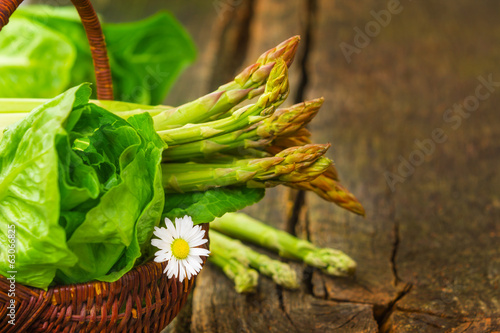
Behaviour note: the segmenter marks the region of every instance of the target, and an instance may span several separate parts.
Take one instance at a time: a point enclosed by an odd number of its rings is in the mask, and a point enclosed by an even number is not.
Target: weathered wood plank
[[[359,25],[371,8],[376,8],[376,1],[364,1],[351,5],[344,2],[327,0],[318,2],[311,50],[308,61],[309,84],[306,89],[306,98],[325,97],[325,102],[320,112],[311,124],[314,142],[332,142],[332,147],[328,155],[336,162],[342,182],[355,193],[366,208],[367,217],[363,219],[324,201],[313,194],[308,193],[306,198],[308,214],[304,223],[312,241],[320,246],[337,248],[343,250],[358,262],[356,278],[332,278],[315,271],[312,279],[313,291],[316,296],[345,301],[373,304],[377,316],[381,316],[402,290],[405,284],[399,284],[393,273],[391,257],[395,240],[394,231],[394,204],[388,193],[385,181],[378,172],[384,168],[384,160],[393,156],[389,153],[397,142],[382,142],[383,136],[380,132],[394,115],[385,111],[391,96],[374,97],[373,92],[378,88],[378,81],[366,73],[365,59],[357,58],[355,63],[348,65],[339,48],[339,43],[350,38],[353,27]]]
[[[257,293],[248,295],[237,294],[230,283],[213,267],[209,266],[204,269],[193,294],[195,309],[192,320],[192,332],[340,332],[377,332],[377,325],[373,317],[371,305],[347,303],[341,303],[314,298],[304,290],[294,292],[283,290],[265,277],[261,277]],[[204,305],[196,308],[197,304]],[[300,269],[297,274],[302,274]],[[204,301],[199,301],[202,297]]]
[[[498,2],[488,1],[478,4],[463,2],[437,5],[428,1],[411,4],[414,16],[398,21],[386,43],[395,43],[402,38],[397,29],[412,32],[419,24],[422,29],[418,29],[419,39],[412,42],[410,47],[397,53],[396,62],[406,61],[406,71],[413,73],[421,81],[400,86],[401,93],[409,96],[408,100],[419,100],[425,95],[426,108],[421,101],[411,108],[418,117],[412,117],[411,132],[395,137],[405,145],[401,149],[393,152],[394,160],[388,167],[393,172],[398,165],[397,156],[401,155],[409,161],[418,150],[425,151],[412,143],[415,139],[431,142],[433,129],[442,128],[447,138],[441,143],[434,142],[435,151],[426,155],[425,162],[415,167],[404,183],[399,183],[393,195],[397,209],[396,220],[400,226],[400,244],[396,263],[399,275],[404,280],[413,283],[414,287],[396,306],[397,310],[423,312],[456,320],[452,327],[464,320],[486,322],[498,318],[490,331],[498,330],[500,311],[500,224],[500,207],[498,203],[500,180],[498,169],[500,162],[500,120],[497,107],[500,101],[499,84],[494,86],[484,85],[490,75],[493,81],[500,82],[500,71],[497,65],[500,52],[497,41],[500,31],[493,13],[500,8]],[[443,13],[438,20],[432,16],[434,12]],[[404,119],[399,119],[397,126],[404,128]],[[467,331],[480,331],[473,325]],[[401,72],[386,70],[394,76]]]
[[[300,292],[283,291],[282,296],[283,311],[287,314],[287,318],[292,322],[297,332],[378,332],[378,327],[373,315],[373,306],[368,304],[341,302],[320,299],[311,295],[304,283]],[[307,269],[302,277],[304,281],[304,275],[310,274]]]
[[[500,77],[496,63],[499,53],[495,40],[498,30],[491,11],[499,5],[488,1],[479,6],[468,2],[437,4],[431,1],[401,2],[400,13],[392,15],[391,22],[377,34],[347,61],[339,46],[342,41],[356,46],[354,27],[365,28],[365,24],[374,20],[369,11],[387,10],[387,4],[371,1],[357,2],[355,8],[339,1],[326,1],[319,1],[317,29],[309,64],[311,72],[308,96],[327,95],[323,111],[311,126],[316,141],[331,141],[342,181],[357,194],[367,211],[367,218],[362,220],[323,203],[312,195],[307,196],[310,235],[312,240],[320,244],[339,247],[354,257],[360,265],[356,280],[331,279],[318,274],[313,276],[313,290],[316,295],[334,299],[375,304],[375,314],[382,323],[384,312],[377,312],[377,307],[386,310],[397,297],[403,296],[394,307],[397,311],[391,317],[392,326],[385,325],[386,330],[397,332],[416,324],[421,313],[447,318],[443,328],[474,331],[476,326],[467,327],[466,319],[482,322],[493,321],[500,311],[498,281],[499,263],[499,213],[498,196],[499,132],[500,120],[496,111],[500,95],[496,90],[480,103],[478,110],[464,117],[460,113],[446,110],[474,95],[479,84],[478,76],[485,78],[491,73],[495,83]],[[397,175],[401,164],[400,157],[420,165],[399,173],[404,182],[395,184],[394,193],[384,177],[387,170]],[[415,142],[433,139],[432,131],[441,127],[447,135],[446,142],[429,144],[432,153],[427,154]],[[407,295],[400,295],[401,289],[407,282],[414,286]],[[469,32],[464,32],[464,26],[475,27]],[[422,325],[418,331],[426,331],[427,326]],[[481,87],[483,95],[489,91]],[[424,155],[420,162],[417,155]]]
[[[500,332],[500,317],[486,318],[464,318],[460,319],[454,318],[444,318],[424,313],[395,311],[397,312],[392,313],[389,319],[384,325],[381,330],[383,332],[403,332],[434,333],[445,332],[462,333],[485,332]]]

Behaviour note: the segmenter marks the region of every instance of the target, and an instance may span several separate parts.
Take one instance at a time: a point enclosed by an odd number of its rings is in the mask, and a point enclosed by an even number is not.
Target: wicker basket
[[[182,283],[175,279],[168,279],[163,272],[167,264],[151,262],[133,269],[117,281],[112,283],[95,281],[81,284],[61,286],[50,288],[46,291],[21,285],[16,285],[16,326],[8,325],[7,306],[10,299],[7,294],[11,282],[4,277],[0,275],[0,332],[155,332],[159,332],[167,326],[180,311],[193,287],[195,277]],[[202,224],[203,229],[208,234],[208,224]],[[208,248],[208,243],[200,247]],[[203,257],[203,265],[207,257]]]
[[[8,295],[10,281],[0,275],[0,333],[9,332],[160,332],[173,320],[185,303],[195,281],[195,277],[182,283],[175,279],[168,279],[163,271],[168,263],[149,262],[133,269],[117,281],[112,283],[95,281],[86,283],[51,287],[47,291],[16,284],[15,294],[16,308],[15,326],[8,324],[7,307],[11,299]],[[101,28],[93,7],[88,0],[72,0],[80,15],[90,44],[96,76],[97,94],[99,99],[113,99],[113,93],[107,53]],[[0,0],[0,31],[7,22],[10,16],[23,0]],[[208,223],[201,226],[208,236]],[[208,248],[208,243],[199,247]],[[203,257],[203,266],[207,257]]]

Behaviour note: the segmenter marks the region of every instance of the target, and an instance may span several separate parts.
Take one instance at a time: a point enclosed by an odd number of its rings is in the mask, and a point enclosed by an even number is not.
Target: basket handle
[[[73,5],[75,6],[79,14],[87,36],[93,60],[94,70],[96,76],[97,96],[100,100],[113,100],[113,90],[111,74],[105,41],[101,26],[95,10],[89,0],[72,0]],[[0,31],[8,23],[9,18],[12,14],[22,2],[24,0],[0,0]]]

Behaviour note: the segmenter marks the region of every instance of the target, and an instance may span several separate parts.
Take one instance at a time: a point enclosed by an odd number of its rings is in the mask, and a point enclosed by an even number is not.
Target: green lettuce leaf
[[[135,262],[141,255],[141,248],[148,246],[154,227],[159,223],[163,207],[164,194],[161,182],[160,163],[164,142],[155,134],[151,117],[146,113],[133,116],[127,122],[94,105],[88,105],[91,110],[88,118],[79,121],[78,126],[73,131],[84,136],[78,139],[84,143],[81,153],[101,177],[100,181],[104,188],[109,187],[96,206],[89,210],[87,204],[81,209],[86,212],[85,219],[70,236],[68,246],[78,257],[78,263],[71,268],[63,269],[58,273],[56,281],[60,283],[77,283],[96,279],[106,281],[114,281],[132,268]],[[112,127],[104,126],[110,119],[114,119]],[[96,128],[100,126],[98,131],[88,132],[84,129]],[[119,170],[112,169],[119,165]]]
[[[51,97],[63,91],[70,85],[71,77],[71,70],[75,63],[76,51],[72,43],[63,35],[50,29],[43,25],[25,18],[12,19],[2,30],[0,34],[0,97]]]
[[[56,7],[41,5],[22,6],[14,12],[9,23],[0,35],[0,97],[51,97],[61,92],[68,87],[87,81],[95,82],[92,59],[86,36],[78,15],[74,7]],[[196,57],[196,51],[192,40],[180,24],[168,12],[160,12],[150,17],[134,23],[102,24],[108,50],[113,81],[115,99],[119,100],[144,104],[158,104],[163,101],[172,84],[179,75]],[[34,76],[34,69],[38,59],[44,59],[39,72]],[[33,41],[45,46],[32,49]],[[28,26],[20,31],[19,26]],[[51,79],[56,82],[47,85]],[[26,74],[18,78],[18,73]]]
[[[188,34],[172,15],[166,12],[160,12],[144,20],[132,23],[108,24],[104,25],[104,32],[112,60],[111,66],[113,74],[113,81],[116,85],[115,99],[125,101],[132,101],[145,104],[159,104],[163,101],[174,81],[186,67],[196,59],[196,49]]]
[[[60,284],[85,282],[95,279],[110,281],[116,280],[133,267],[144,248],[148,247],[154,226],[158,225],[163,211],[164,195],[161,179],[161,159],[164,143],[155,132],[151,116],[147,113],[137,114],[125,120],[92,103],[87,103],[91,92],[87,84],[72,89],[34,110],[23,120],[7,128],[0,145],[0,233],[1,253],[0,274],[6,275],[9,269],[6,250],[8,243],[8,227],[15,224],[17,245],[15,268],[20,271],[17,282],[45,289],[53,281]]]
[[[60,195],[58,185],[58,153],[56,149],[56,143],[67,135],[64,125],[73,109],[86,102],[90,94],[90,89],[86,84],[71,89],[36,109],[23,120],[6,129],[0,146],[0,274],[5,275],[14,268],[20,272],[16,277],[16,282],[42,288],[46,288],[55,276],[57,268],[70,268],[76,263],[77,258],[67,246],[65,230],[59,223]],[[7,250],[9,244],[8,237],[8,228],[15,228],[16,251],[13,267],[9,266]]]
[[[239,187],[223,187],[201,192],[191,192],[180,194],[167,194],[162,217],[172,220],[188,215],[192,217],[195,224],[212,222],[216,217],[220,217],[228,212],[234,212],[260,201],[264,196],[266,190],[262,189]]]

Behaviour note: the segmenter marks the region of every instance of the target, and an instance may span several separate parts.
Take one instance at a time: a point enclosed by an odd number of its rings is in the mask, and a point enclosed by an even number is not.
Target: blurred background
[[[231,80],[238,69],[250,64],[263,52],[297,33],[302,37],[299,52],[291,69],[291,93],[287,104],[323,96],[326,102],[310,127],[315,142],[331,142],[329,157],[335,161],[342,181],[360,200],[366,210],[366,218],[355,216],[314,196],[280,188],[270,190],[264,200],[245,212],[318,245],[343,250],[358,262],[356,278],[333,278],[297,263],[292,263],[303,281],[300,291],[286,291],[262,277],[257,294],[241,295],[236,293],[230,281],[211,264],[202,271],[189,304],[169,327],[168,332],[485,332],[500,331],[500,172],[500,119],[498,112],[500,97],[500,47],[499,2],[462,0],[444,2],[400,0],[381,1],[279,0],[129,1],[93,0],[95,7],[107,22],[124,22],[146,17],[160,10],[169,10],[189,32],[198,51],[197,59],[180,77],[166,99],[165,104],[177,105],[196,98]],[[30,1],[48,4],[69,5],[69,1]]]

